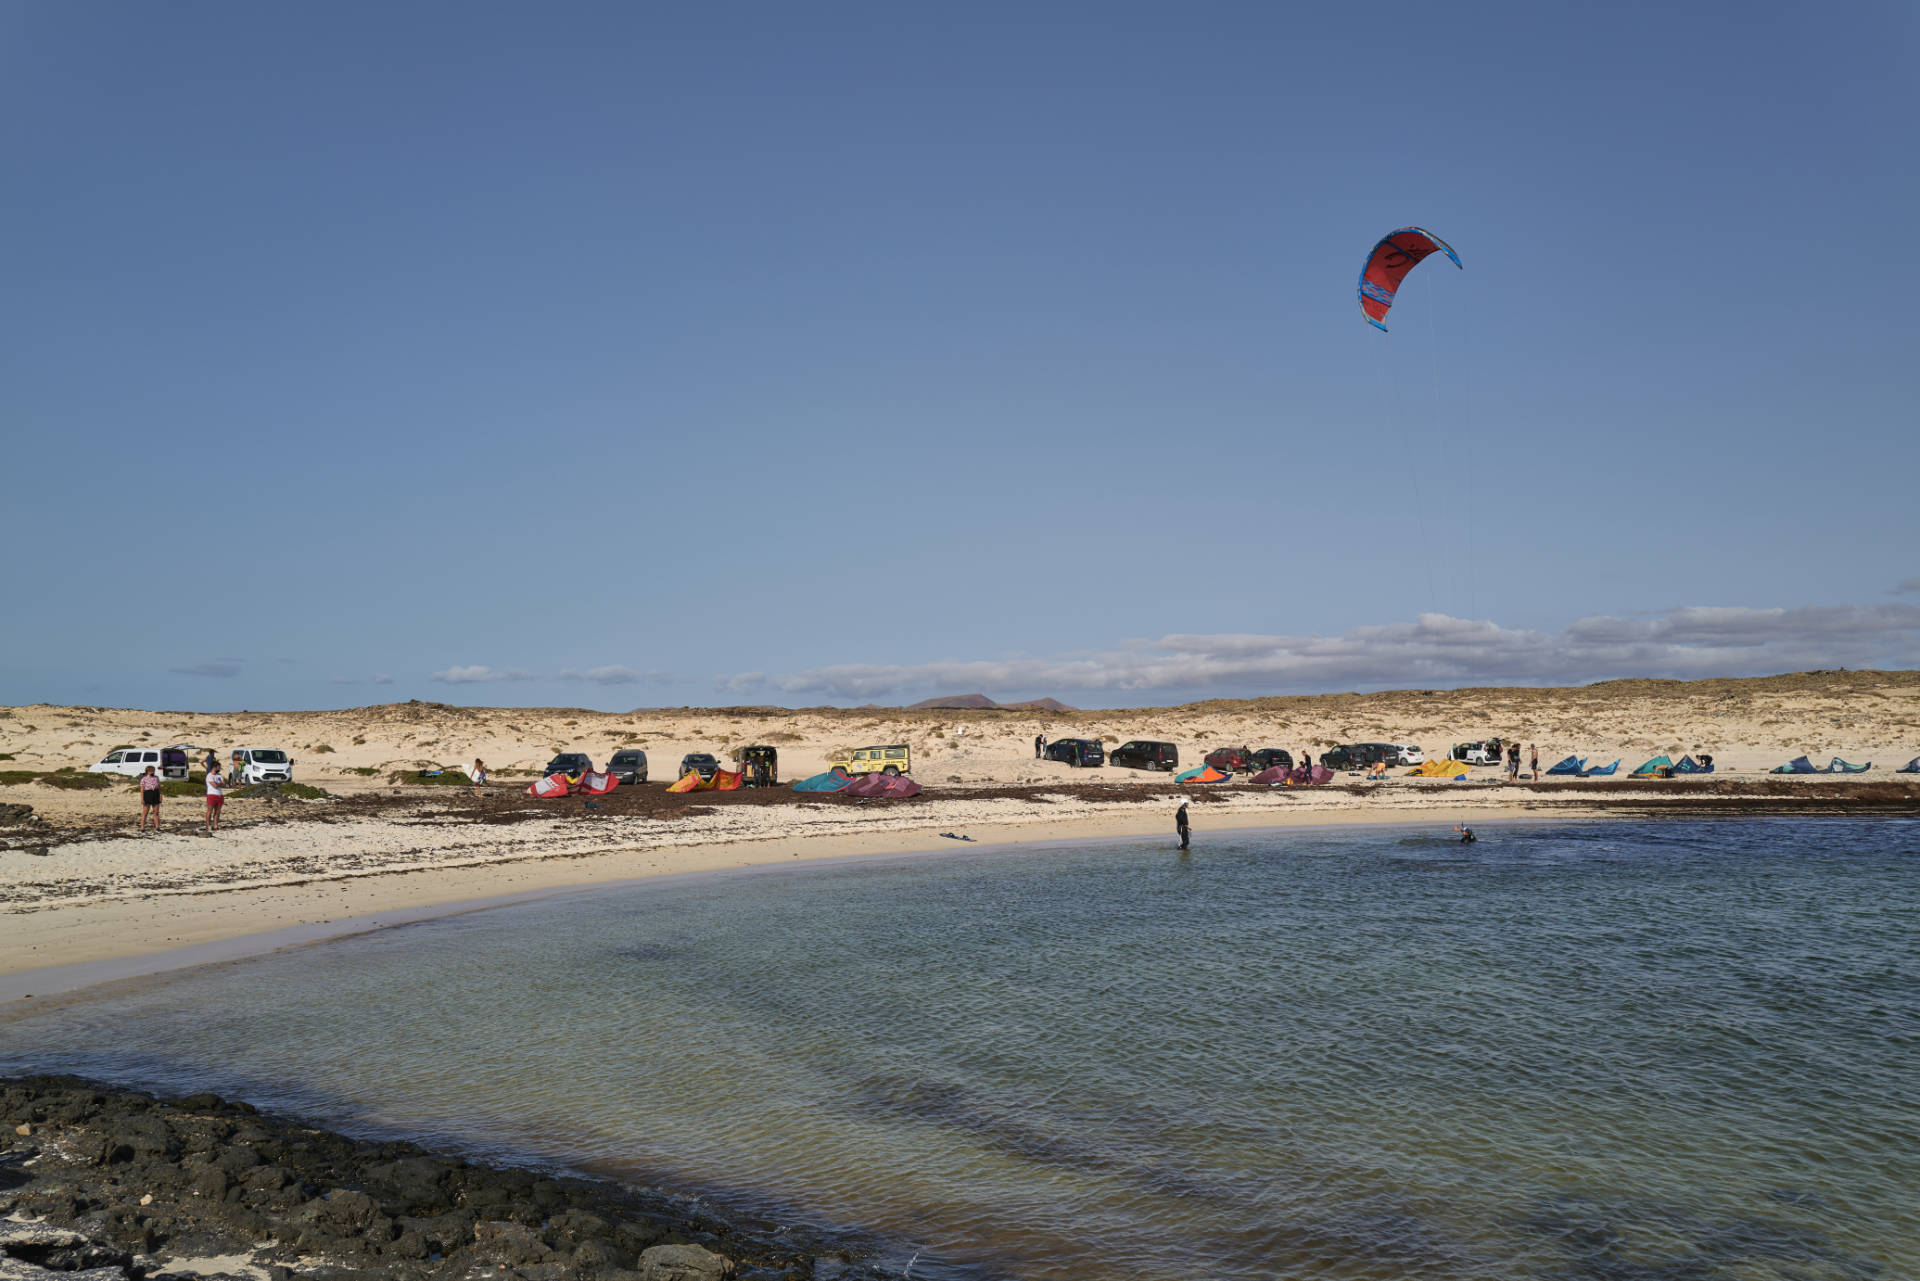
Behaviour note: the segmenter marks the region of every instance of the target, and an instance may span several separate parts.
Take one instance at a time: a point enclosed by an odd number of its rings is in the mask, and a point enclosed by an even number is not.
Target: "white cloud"
[[[533,673],[521,668],[496,669],[483,665],[450,667],[433,673],[431,679],[438,682],[450,684],[486,683],[506,681],[522,681],[534,679]]]
[[[378,685],[389,685],[393,683],[394,679],[390,674],[378,673],[372,677],[371,683]]]
[[[1903,580],[1892,589],[1893,594],[1920,594],[1920,577],[1914,577]]]
[[[569,669],[558,672],[558,680],[581,681],[604,685],[619,685],[639,683],[643,681],[656,685],[672,684],[673,678],[670,674],[654,671],[639,671],[622,665],[609,665],[578,671]]]
[[[364,683],[370,683],[376,685],[385,685],[393,683],[393,679],[390,675],[382,674],[375,674],[364,682],[359,678],[337,675],[330,677],[330,683],[337,685],[358,685]]]
[[[723,691],[736,692],[763,683],[782,693],[865,700],[925,689],[978,689],[990,692],[1204,690],[1289,692],[1374,687],[1576,682],[1630,676],[1695,678],[1763,674],[1812,668],[1920,666],[1920,606],[1900,605],[1759,609],[1739,607],[1681,607],[1638,618],[1599,616],[1582,618],[1556,634],[1428,613],[1411,622],[1359,627],[1335,636],[1169,634],[1157,640],[1127,642],[1105,652],[1053,658],[939,662],[909,665],[841,664],[769,679],[751,672],[716,682]]]

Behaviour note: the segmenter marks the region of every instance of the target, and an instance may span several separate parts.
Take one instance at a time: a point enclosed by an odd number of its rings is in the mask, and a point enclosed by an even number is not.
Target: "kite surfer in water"
[[[1175,814],[1175,827],[1180,839],[1179,849],[1184,852],[1189,849],[1190,837],[1190,829],[1187,803],[1183,801]]]
[[[1474,843],[1476,839],[1475,835],[1470,827],[1457,824],[1453,826],[1455,832],[1459,833],[1459,843],[1464,844]]]

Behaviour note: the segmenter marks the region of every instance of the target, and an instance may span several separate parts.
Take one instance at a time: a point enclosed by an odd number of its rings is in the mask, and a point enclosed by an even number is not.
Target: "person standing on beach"
[[[203,761],[203,772],[210,775],[218,770],[218,758],[213,749],[209,748]]]
[[[139,782],[142,808],[140,823],[140,830],[145,831],[150,817],[154,831],[158,832],[160,827],[161,780],[156,773],[155,767],[149,764]]]
[[[476,798],[482,796],[481,789],[486,781],[487,776],[486,769],[482,760],[476,757],[471,770],[470,775],[473,785],[473,791]]]
[[[1179,849],[1186,852],[1189,848],[1190,838],[1190,828],[1187,802],[1183,801],[1176,812],[1175,823],[1176,831],[1180,839]]]
[[[221,811],[224,801],[224,788],[225,778],[220,772],[216,761],[214,767],[206,774],[206,831],[210,835],[218,828]]]
[[[1309,750],[1303,749],[1300,758],[1299,765],[1310,774],[1313,767],[1313,758]]]
[[[1538,782],[1539,774],[1539,756],[1537,744],[1530,744],[1530,781]]]
[[[1045,743],[1044,735],[1037,735],[1034,741],[1035,758],[1039,759],[1043,758]]]
[[[1520,747],[1517,741],[1508,745],[1507,752],[1508,775],[1510,783],[1517,782],[1517,775],[1519,771]]]

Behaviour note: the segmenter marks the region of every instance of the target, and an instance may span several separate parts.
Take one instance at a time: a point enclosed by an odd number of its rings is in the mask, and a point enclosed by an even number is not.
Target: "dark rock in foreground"
[[[296,1275],[324,1281],[375,1277],[405,1281],[477,1276],[604,1281],[743,1281],[832,1275],[849,1281],[882,1275],[837,1249],[810,1247],[676,1208],[657,1196],[623,1186],[479,1164],[401,1143],[370,1143],[262,1115],[249,1105],[202,1094],[170,1102],[63,1077],[0,1078],[0,1281],[159,1281],[188,1274],[285,1281]]]

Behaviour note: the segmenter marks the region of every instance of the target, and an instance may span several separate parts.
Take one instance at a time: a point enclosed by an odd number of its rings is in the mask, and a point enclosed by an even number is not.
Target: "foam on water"
[[[1920,944],[1920,825],[1909,820],[1524,826],[1486,831],[1474,847],[1400,830],[1203,835],[1191,860],[1137,841],[719,877],[517,905],[189,973],[0,1025],[0,1068],[68,1070],[174,1090],[211,1088],[329,1121],[694,1188],[781,1216],[866,1229],[896,1241],[916,1276],[1718,1279],[1827,1281],[1920,1275]]]

